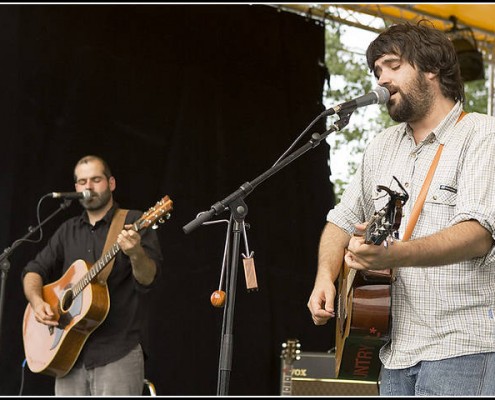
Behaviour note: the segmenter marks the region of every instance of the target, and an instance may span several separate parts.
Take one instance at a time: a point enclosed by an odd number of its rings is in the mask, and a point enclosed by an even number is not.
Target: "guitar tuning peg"
[[[158,221],[158,222],[163,224],[165,221],[163,218],[164,217],[160,217]]]
[[[152,225],[151,228],[155,230],[159,228],[157,224],[156,223]]]

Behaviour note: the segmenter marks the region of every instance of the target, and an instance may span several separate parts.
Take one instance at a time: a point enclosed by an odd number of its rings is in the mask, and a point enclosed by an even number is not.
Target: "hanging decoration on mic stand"
[[[230,231],[231,221],[223,219],[214,221],[204,222],[203,225],[217,224],[218,223],[224,222],[228,224],[225,243],[224,252],[222,262],[221,274],[218,289],[214,291],[210,297],[210,301],[213,306],[219,308],[224,307],[225,303],[226,295],[225,291],[222,289],[224,285],[226,270],[227,272],[227,265],[228,261],[227,258],[228,254],[228,250],[230,243]],[[197,217],[199,217],[200,213]]]
[[[224,222],[228,224],[223,257],[222,262],[221,274],[218,289],[214,291],[210,297],[210,301],[213,306],[219,308],[225,307],[226,293],[223,289],[225,280],[225,276],[228,272],[228,255],[230,243],[230,235],[232,218],[230,221],[223,219],[214,221],[204,222],[203,225],[215,224]],[[247,240],[246,227],[250,228],[248,224],[243,223],[243,235],[245,243],[246,253],[249,257],[242,252],[247,291],[250,292],[258,289],[256,274],[254,263],[254,251],[250,252],[248,242]]]
[[[245,225],[243,222],[243,234],[246,250],[246,254],[242,253],[245,276],[247,289],[249,291],[257,291],[258,287],[256,274],[254,262],[254,251],[250,252],[246,232]]]

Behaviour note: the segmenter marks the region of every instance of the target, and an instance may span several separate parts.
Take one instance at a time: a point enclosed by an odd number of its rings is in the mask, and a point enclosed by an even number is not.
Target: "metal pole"
[[[495,71],[494,64],[495,62],[494,57],[494,53],[493,55],[495,49],[493,45],[488,49],[488,73],[489,77],[488,84],[487,112],[488,115],[493,116],[495,96],[494,91],[494,83]]]

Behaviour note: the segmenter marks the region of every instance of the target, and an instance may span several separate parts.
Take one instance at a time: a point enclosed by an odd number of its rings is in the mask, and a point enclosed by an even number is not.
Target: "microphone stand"
[[[237,190],[222,200],[212,205],[210,210],[199,214],[196,218],[183,227],[183,231],[188,234],[199,226],[213,217],[229,209],[233,220],[232,229],[233,238],[231,252],[231,261],[230,265],[232,269],[230,276],[229,290],[225,304],[219,362],[219,372],[217,386],[217,395],[223,396],[228,395],[229,382],[232,362],[233,344],[233,337],[232,333],[237,275],[239,258],[239,247],[241,232],[248,209],[243,199],[248,195],[260,184],[300,156],[316,146],[332,132],[340,130],[348,124],[350,116],[355,109],[349,110],[334,124],[324,134],[313,133],[311,139],[304,145],[274,165],[251,182],[246,182]]]
[[[5,297],[6,283],[7,277],[10,267],[10,263],[9,258],[15,248],[16,248],[26,239],[39,229],[47,222],[55,216],[60,211],[68,208],[71,204],[72,200],[65,199],[63,203],[61,203],[59,208],[50,215],[43,221],[35,227],[28,227],[28,233],[20,239],[14,241],[11,247],[6,248],[0,256],[1,284],[0,282],[0,339],[1,339],[3,315],[4,301]]]

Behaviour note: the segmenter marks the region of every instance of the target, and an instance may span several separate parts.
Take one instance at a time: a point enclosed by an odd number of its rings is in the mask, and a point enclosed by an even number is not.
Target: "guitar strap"
[[[403,236],[402,241],[408,240],[411,236],[420,213],[422,208],[431,182],[443,148],[443,144],[440,144],[436,154],[433,160],[420,192],[414,206]],[[467,113],[464,111],[462,111],[456,123],[457,124]]]
[[[107,236],[105,244],[103,249],[102,254],[106,254],[114,244],[117,240],[118,235],[122,230],[124,226],[125,222],[125,218],[129,210],[119,208],[115,210],[109,230]],[[107,279],[111,272],[115,259],[115,257],[110,260],[110,261],[105,267],[98,275],[98,282],[103,285],[106,284]]]
[[[422,187],[412,211],[410,218],[406,227],[405,232],[403,236],[402,241],[407,241],[411,236],[425,200],[431,182],[443,148],[443,144],[440,144],[431,165]]]

